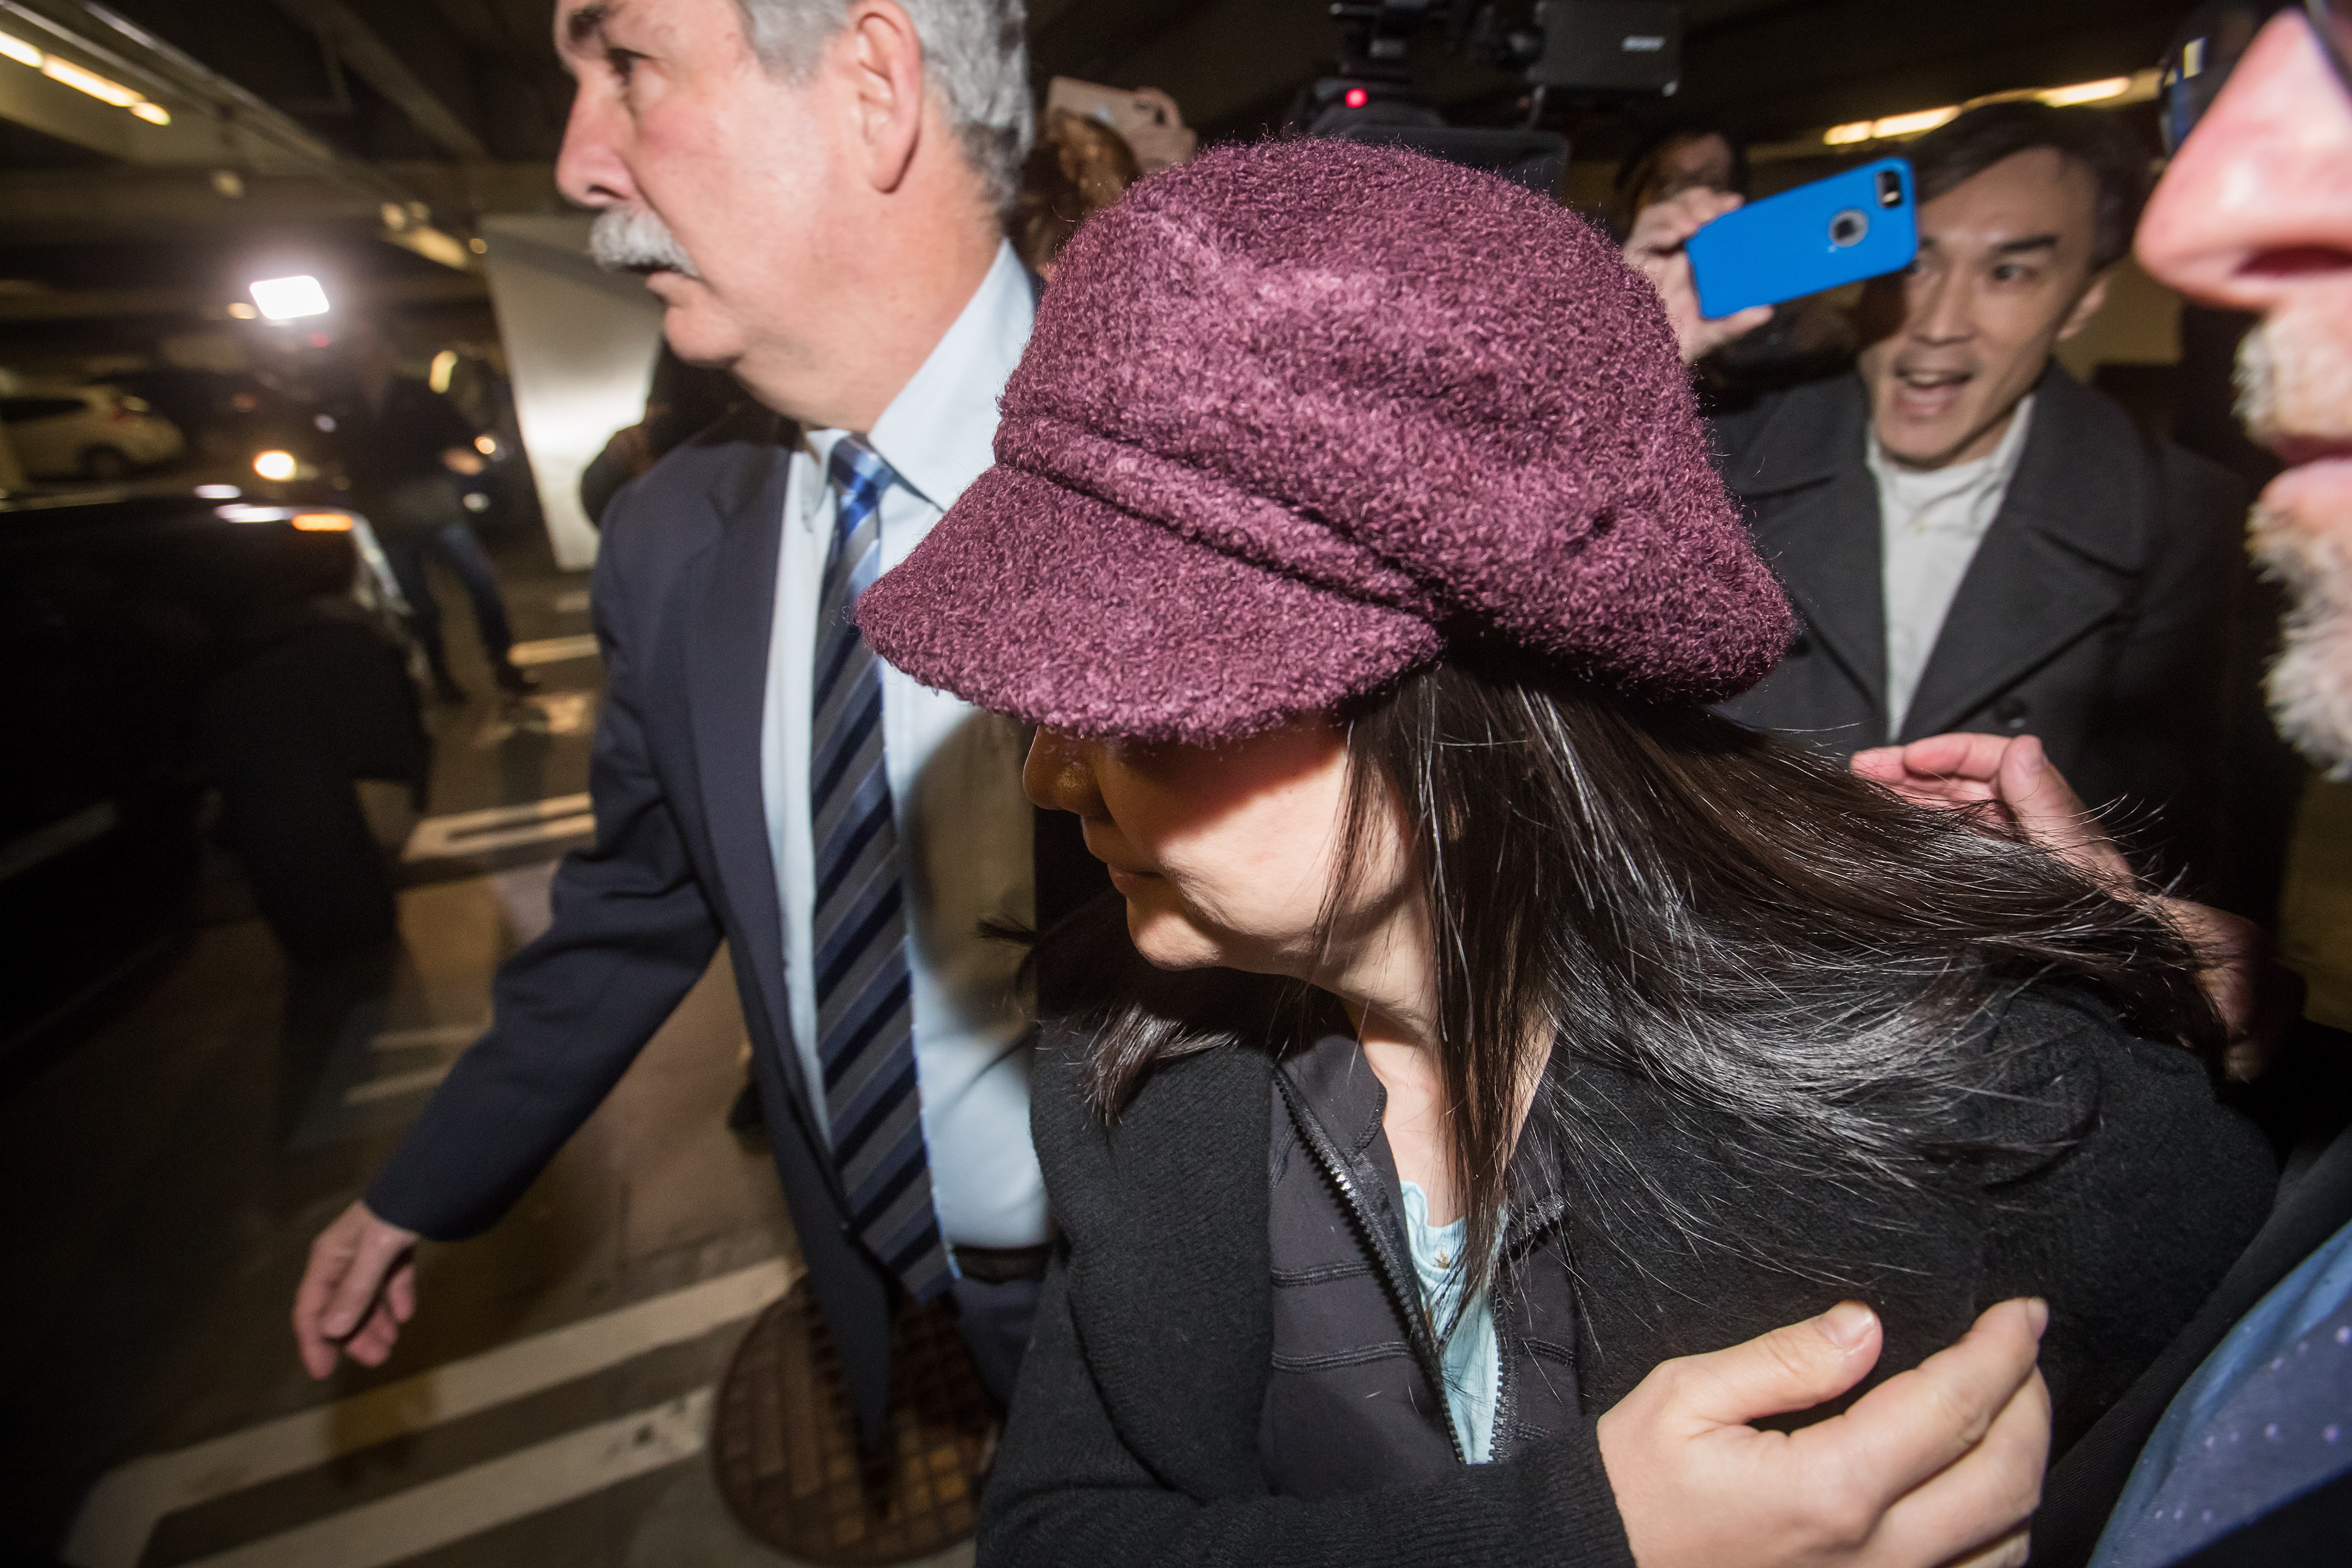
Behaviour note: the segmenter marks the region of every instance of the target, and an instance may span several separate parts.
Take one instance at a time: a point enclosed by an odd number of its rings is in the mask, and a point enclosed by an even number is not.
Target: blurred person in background
[[[1118,132],[1093,120],[1064,110],[1049,112],[1025,164],[1011,226],[1014,247],[1029,268],[1043,279],[1050,281],[1056,258],[1082,220],[1113,202],[1141,175],[1137,157]]]
[[[579,487],[583,509],[593,525],[601,526],[602,516],[622,486],[646,472],[669,451],[751,403],[750,395],[725,371],[688,365],[664,341],[659,347],[641,421],[616,431],[583,472]]]
[[[467,521],[461,480],[481,477],[488,466],[473,426],[450,401],[421,380],[403,374],[399,346],[383,322],[362,317],[345,332],[341,379],[323,400],[352,488],[352,503],[372,522],[409,607],[409,630],[425,656],[436,693],[445,702],[463,702],[467,694],[448,666],[439,605],[425,568],[427,554],[437,555],[457,576],[471,603],[482,645],[500,689],[516,696],[536,688],[537,680],[510,659],[513,636],[494,568]]]
[[[2068,375],[2052,351],[2084,327],[2105,300],[2108,271],[2125,255],[2147,184],[2147,158],[2122,122],[2096,112],[2001,102],[1968,112],[1914,144],[1921,248],[1907,272],[1869,286],[1864,350],[1854,374],[1790,388],[1715,421],[1725,473],[1802,618],[1798,638],[1774,674],[1724,710],[1840,754],[1958,730],[2037,736],[2053,762],[2165,868],[2211,878],[2221,858],[2228,787],[2225,721],[2231,617],[2245,574],[2236,542],[2245,493],[2233,477],[2204,458],[2146,439],[2119,404]],[[1757,310],[1714,323],[1698,318],[1681,241],[1737,202],[1693,191],[1643,214],[1626,257],[1654,277],[1694,359],[1759,323]]]
[[[1651,133],[1622,162],[1614,180],[1612,198],[1606,216],[1611,235],[1621,242],[1629,237],[1641,213],[1692,190],[1749,195],[1750,179],[1746,143],[1709,122],[1674,121]]]

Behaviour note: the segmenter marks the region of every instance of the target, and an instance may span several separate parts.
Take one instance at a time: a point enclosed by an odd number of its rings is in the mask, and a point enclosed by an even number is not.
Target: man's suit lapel
[[[1804,619],[1805,628],[1861,689],[1874,714],[1885,712],[1885,655],[1879,511],[1875,483],[1861,458],[1867,423],[1867,398],[1860,378],[1848,376],[1790,394],[1748,448],[1751,460],[1735,461],[1727,476],[1731,488],[1754,508],[1756,542]],[[1758,505],[1772,497],[1784,497],[1778,505]]]
[[[2105,407],[2055,366],[2041,383],[2024,450],[2002,505],[1963,576],[1906,718],[1905,740],[1948,730],[2124,606],[2146,552],[2147,477],[2137,434],[2122,414]]]
[[[700,590],[696,625],[688,631],[691,727],[717,871],[724,899],[749,950],[732,954],[739,972],[747,968],[772,1023],[788,1082],[804,1105],[809,1092],[790,1039],[790,1013],[783,972],[780,900],[765,812],[761,770],[761,738],[777,572],[793,429],[778,420],[767,440],[745,440],[745,460],[731,467],[712,488],[711,500],[722,523],[719,543],[706,558],[709,574]]]

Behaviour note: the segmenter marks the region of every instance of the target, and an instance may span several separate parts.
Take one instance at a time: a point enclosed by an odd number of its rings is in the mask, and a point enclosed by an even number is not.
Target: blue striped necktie
[[[857,1237],[919,1302],[943,1293],[952,1279],[934,1209],[922,1125],[913,1034],[904,887],[885,757],[880,663],[849,616],[856,601],[880,572],[880,499],[898,476],[858,439],[844,436],[832,449],[828,476],[837,496],[836,521],[822,578],[812,713],[810,801],[816,862],[813,927],[818,1047],[835,1163]]]

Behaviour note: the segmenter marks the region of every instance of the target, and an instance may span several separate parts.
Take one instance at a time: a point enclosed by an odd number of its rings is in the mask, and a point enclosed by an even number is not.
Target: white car
[[[31,478],[83,478],[110,481],[179,456],[186,447],[183,434],[172,422],[154,414],[146,402],[110,385],[21,384],[0,399],[0,416],[24,471]]]

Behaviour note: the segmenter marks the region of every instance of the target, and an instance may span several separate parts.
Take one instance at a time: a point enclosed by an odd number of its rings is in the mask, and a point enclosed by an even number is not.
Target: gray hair
[[[941,93],[971,166],[981,176],[992,203],[1000,211],[1008,210],[1018,193],[1022,165],[1034,139],[1034,113],[1027,79],[1024,0],[898,0],[913,23],[923,51],[926,78]],[[752,48],[766,67],[802,80],[814,70],[823,47],[846,22],[848,0],[738,0]]]

